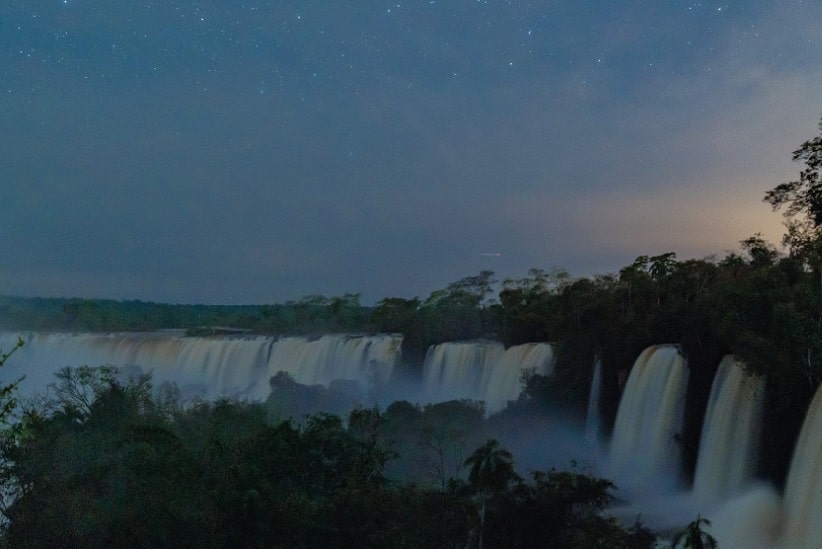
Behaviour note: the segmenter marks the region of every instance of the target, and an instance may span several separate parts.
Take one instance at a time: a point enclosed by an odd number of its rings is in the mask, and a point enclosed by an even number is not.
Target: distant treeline
[[[168,329],[194,329],[211,326],[233,326],[251,329],[259,328],[262,306],[205,305],[181,305],[130,300],[120,301],[101,299],[59,298],[27,298],[0,296],[0,328],[7,330],[62,331],[76,332],[145,331]]]

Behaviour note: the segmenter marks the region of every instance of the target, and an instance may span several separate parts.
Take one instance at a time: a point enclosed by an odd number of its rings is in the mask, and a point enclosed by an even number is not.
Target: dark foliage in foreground
[[[473,470],[467,481],[450,477],[443,488],[388,481],[385,468],[395,455],[391,441],[396,438],[403,419],[418,420],[400,404],[393,409],[391,422],[377,410],[354,410],[346,420],[327,414],[311,415],[301,428],[288,421],[271,423],[265,406],[224,401],[181,407],[173,389],[153,390],[148,377],[121,383],[112,369],[63,369],[51,400],[27,409],[2,439],[2,485],[6,491],[2,546],[20,548],[81,547],[173,547],[177,548],[272,547],[307,548],[349,547],[436,548],[476,547],[482,537],[483,547],[648,548],[654,536],[639,527],[627,531],[600,513],[610,498],[611,483],[573,472],[537,472],[528,483],[513,474],[510,455],[491,441],[464,461]]]

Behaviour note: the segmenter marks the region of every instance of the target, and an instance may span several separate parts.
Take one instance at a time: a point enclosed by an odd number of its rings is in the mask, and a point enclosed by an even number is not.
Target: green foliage
[[[551,471],[546,472],[535,471],[529,483],[519,479],[507,490],[495,492],[488,500],[484,523],[485,529],[483,546],[493,548],[544,547],[569,549],[608,548],[633,549],[651,549],[657,537],[638,523],[626,530],[614,519],[602,512],[611,500],[610,492],[613,488],[612,482],[574,471]]]
[[[597,539],[614,547],[647,547],[621,543],[633,535],[597,513],[608,499],[609,482],[569,473],[537,473],[528,484],[513,472],[513,456],[492,440],[479,447],[465,462],[471,466],[468,484],[452,477],[442,488],[421,487],[417,482],[388,482],[385,467],[397,456],[395,440],[434,418],[451,420],[467,428],[483,411],[466,403],[422,410],[407,403],[395,403],[383,413],[376,409],[356,409],[344,420],[332,414],[311,415],[301,429],[290,422],[272,422],[264,406],[225,400],[181,406],[172,388],[157,392],[147,377],[123,381],[111,368],[81,368],[61,371],[47,401],[24,409],[19,422],[0,439],[1,482],[6,490],[0,545],[11,547],[196,547],[200,548],[277,547],[453,548],[477,545],[477,493],[487,505],[486,547],[590,547],[586,531],[597,531]],[[552,510],[551,529],[544,529],[545,519],[533,510]]]
[[[696,519],[690,523],[683,531],[678,533],[674,538],[672,544],[672,549],[716,549],[718,546],[716,539],[701,528],[704,526],[710,526],[710,521],[698,515]]]
[[[806,217],[814,227],[822,226],[822,179],[819,174],[822,169],[822,134],[806,141],[793,153],[793,161],[804,161],[805,167],[801,170],[798,180],[780,184],[766,193],[765,199],[775,210],[784,207],[786,217],[793,217],[800,214]],[[822,120],[820,120],[819,127],[822,133]]]
[[[500,306],[500,325],[503,341],[509,345],[535,341],[553,340],[556,336],[556,314],[557,296],[570,282],[567,272],[557,269],[548,274],[541,269],[529,269],[528,277],[516,280],[506,279],[499,294]]]
[[[321,385],[306,385],[297,383],[287,372],[279,371],[269,380],[271,391],[265,402],[265,407],[272,418],[283,420],[292,419],[299,422],[307,416],[321,412],[328,412],[336,414],[346,413],[357,405],[359,396],[339,389],[333,384],[327,388]]]
[[[475,450],[465,461],[465,465],[470,467],[468,478],[470,487],[480,493],[491,493],[504,491],[510,483],[515,481],[519,478],[515,473],[512,453],[502,448],[497,440],[491,439]]]
[[[376,331],[386,333],[400,333],[404,335],[403,347],[405,351],[411,351],[418,360],[422,360],[426,346],[423,332],[422,321],[419,310],[421,303],[418,298],[409,299],[397,298],[383,298],[371,312],[371,325]]]
[[[21,423],[3,440],[2,455],[11,504],[5,507],[5,540],[12,547],[147,547],[165,544],[182,547],[205,547],[212,534],[213,525],[194,457],[161,422],[156,408],[147,396],[145,379],[124,387],[101,372],[101,375],[68,375],[57,384],[61,395],[46,409],[26,409]],[[91,400],[86,398],[88,388],[95,394]]]
[[[368,327],[370,310],[359,303],[359,294],[347,294],[338,297],[310,296],[287,304],[230,306],[218,305],[175,305],[151,302],[78,299],[29,299],[10,297],[0,297],[0,330],[22,330],[119,331],[146,331],[164,329],[183,329],[194,335],[211,335],[225,330],[283,334],[312,334],[325,332],[365,331]]]
[[[806,141],[793,153],[793,161],[803,161],[804,165],[797,180],[780,184],[766,193],[764,200],[770,204],[774,210],[784,209],[787,231],[783,238],[783,243],[788,246],[792,257],[811,267],[815,272],[822,288],[822,120],[819,121],[820,135]]]
[[[469,340],[480,337],[488,332],[490,327],[482,306],[494,283],[492,271],[483,271],[477,276],[466,277],[450,284],[447,288],[433,292],[420,306],[419,313],[423,330],[423,340],[426,345],[447,341]]]
[[[14,395],[19,384],[23,378],[21,378],[16,381],[0,385],[0,423],[4,423],[17,406],[17,402]],[[0,349],[0,367],[4,366],[10,356],[24,345],[24,341],[19,337],[14,347],[6,352]]]
[[[434,478],[443,490],[451,478],[463,478],[463,469],[469,449],[480,442],[483,433],[484,409],[481,403],[469,401],[451,401],[428,405],[423,408],[418,436],[420,450],[418,460],[424,464],[430,477]]]

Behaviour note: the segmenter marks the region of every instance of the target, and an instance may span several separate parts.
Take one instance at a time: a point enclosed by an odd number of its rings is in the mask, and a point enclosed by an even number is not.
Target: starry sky
[[[0,294],[152,300],[180,303],[273,303],[315,294],[361,293],[364,304],[386,297],[423,297],[455,280],[490,268],[500,279],[525,277],[529,268],[563,267],[576,277],[616,271],[639,255],[675,251],[680,259],[723,255],[756,231],[777,244],[783,231],[781,216],[761,201],[766,190],[799,174],[790,152],[816,133],[822,109],[822,2],[805,0],[705,2],[671,0],[437,1],[5,0],[0,5]]]

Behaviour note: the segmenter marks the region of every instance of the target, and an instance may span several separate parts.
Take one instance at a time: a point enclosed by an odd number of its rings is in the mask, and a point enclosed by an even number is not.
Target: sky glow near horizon
[[[490,268],[500,279],[525,277],[529,268],[563,267],[575,276],[614,272],[640,255],[675,251],[680,259],[724,254],[756,231],[778,244],[783,220],[761,200],[766,190],[799,174],[790,152],[816,133],[822,107],[822,4],[817,2],[555,1],[294,2],[11,0],[0,7],[0,294],[131,299],[188,303],[271,303],[317,294],[361,293],[365,304],[386,297],[422,297],[460,278]]]

